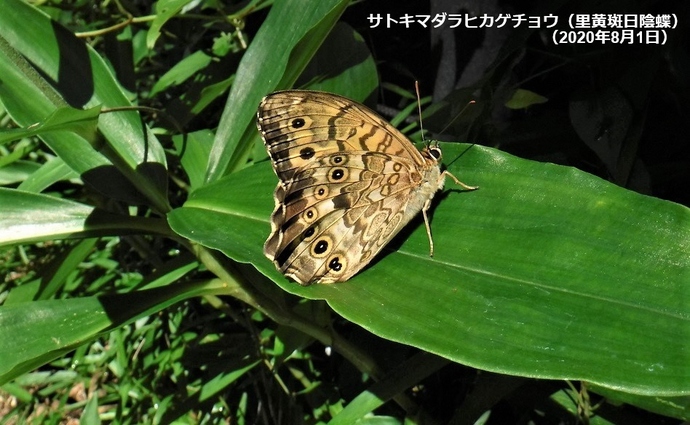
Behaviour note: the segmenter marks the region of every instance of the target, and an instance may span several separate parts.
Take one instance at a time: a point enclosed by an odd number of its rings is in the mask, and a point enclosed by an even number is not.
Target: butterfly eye
[[[437,160],[440,160],[442,156],[442,152],[440,148],[438,147],[430,147],[428,151],[431,156]]]

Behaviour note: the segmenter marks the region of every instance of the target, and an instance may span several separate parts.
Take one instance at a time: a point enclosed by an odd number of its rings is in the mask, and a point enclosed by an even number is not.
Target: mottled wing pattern
[[[284,274],[303,284],[314,282],[327,283],[347,280],[366,265],[406,223],[405,208],[416,185],[421,177],[410,162],[376,152],[347,152],[328,155],[297,171],[294,175],[294,179],[285,185],[280,184],[275,192],[276,208],[271,218],[272,232],[263,249],[266,254]]]
[[[340,96],[310,91],[286,91],[272,94],[264,98],[258,110],[258,126],[280,181],[275,192],[276,207],[271,218],[272,231],[264,247],[265,254],[282,273],[303,285],[345,281],[362,269],[422,207],[440,186],[439,167],[434,157],[422,155],[400,132],[367,108]]]
[[[349,151],[379,152],[410,160],[419,165],[424,164],[424,159],[418,150],[394,127],[368,108],[341,96],[322,92],[299,90],[292,90],[272,93],[263,99],[258,110],[258,125],[277,174],[281,181],[288,182],[295,172],[313,159],[336,152]]]

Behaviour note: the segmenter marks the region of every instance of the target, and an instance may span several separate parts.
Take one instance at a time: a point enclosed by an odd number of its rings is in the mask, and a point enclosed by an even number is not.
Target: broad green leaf
[[[42,365],[70,351],[102,333],[140,317],[146,316],[187,298],[227,291],[227,285],[213,282],[198,282],[172,285],[171,282],[179,276],[173,271],[166,287],[139,291],[132,293],[60,300],[49,300],[0,306],[0,359],[0,385],[24,373]]]
[[[86,110],[83,110],[65,107],[54,110],[45,120],[24,128],[13,129],[0,131],[0,143],[4,143],[22,138],[58,131],[69,131],[78,134],[84,139],[92,141],[95,139],[97,123],[101,108],[97,106]]]
[[[7,109],[12,118],[20,125],[28,127],[45,119],[58,108],[67,106],[57,93],[49,86],[45,82],[20,54],[0,37],[0,72],[2,79],[0,86],[0,100]],[[51,149],[68,163],[72,169],[79,173],[109,165],[109,161],[101,154],[93,149],[88,141],[71,132],[63,132],[58,134],[41,134],[42,138]],[[6,29],[0,32],[0,36],[6,36]],[[0,21],[6,19],[8,15],[2,15]],[[10,140],[15,139],[13,134]]]
[[[152,97],[158,93],[169,88],[180,84],[210,64],[212,58],[201,51],[197,51],[183,59],[174,66],[159,79],[154,85],[149,96]]]
[[[337,93],[362,103],[373,94],[379,86],[378,73],[371,53],[359,34],[346,24],[338,22],[313,57],[300,77],[297,86],[302,87],[301,82],[304,82],[308,89]],[[346,55],[341,52],[348,52]]]
[[[165,223],[160,220],[140,217],[120,215],[112,213],[79,203],[46,195],[3,188],[0,188],[0,203],[1,207],[0,222],[0,245],[68,238],[74,238],[118,234],[129,234],[133,232],[150,233],[167,233]]]
[[[196,116],[203,113],[204,109],[219,98],[228,91],[234,81],[234,76],[230,77],[214,84],[208,84],[202,89],[199,97],[195,104],[191,107],[190,111]]]
[[[21,190],[37,193],[42,191],[51,185],[61,180],[78,179],[79,177],[72,169],[68,167],[62,159],[58,158],[54,158],[40,166],[40,168],[25,178],[17,188]]]
[[[274,3],[266,19],[245,54],[238,68],[235,80],[242,83],[233,85],[221,119],[207,167],[206,180],[213,181],[223,176],[227,170],[234,170],[240,168],[245,164],[252,145],[248,143],[239,143],[255,137],[254,120],[256,109],[262,97],[278,88],[286,88],[293,84],[349,2],[344,0],[328,0],[306,4],[298,0],[286,0]],[[291,81],[285,80],[284,75],[289,67],[293,77]]]
[[[91,47],[29,4],[16,0],[0,0],[0,8],[5,12],[0,15],[0,36],[2,43],[0,63],[4,83],[0,87],[0,99],[13,117],[20,125],[27,126],[43,120],[57,108],[68,104],[75,108],[87,108],[98,106],[105,108],[128,107],[132,104],[103,60]],[[97,188],[103,181],[99,173],[103,167],[115,166],[129,183],[160,211],[166,211],[168,207],[166,195],[165,154],[154,134],[144,126],[138,112],[123,112],[100,114],[98,128],[107,141],[107,146],[92,145],[80,138],[42,136],[51,149],[86,180],[92,180]],[[53,85],[47,86],[46,81]]]
[[[202,185],[204,176],[204,171],[213,139],[213,132],[206,130],[198,131],[187,134],[186,140],[181,136],[174,137],[173,141],[177,150],[181,156],[181,163],[189,179],[191,188],[195,188]]]
[[[56,357],[68,347],[74,347],[83,343],[85,335],[94,335],[105,328],[111,323],[96,298],[80,298],[82,299],[39,301],[29,303],[20,303],[0,307],[0,350],[3,360],[0,364],[0,382],[5,382],[13,377],[30,370]]]
[[[408,344],[470,366],[501,373],[552,379],[585,380],[637,394],[677,395],[690,393],[690,356],[687,342],[690,335],[690,300],[688,262],[690,211],[682,206],[631,192],[576,169],[520,159],[486,147],[442,144],[450,172],[466,183],[481,186],[474,192],[461,192],[449,181],[446,192],[437,195],[431,221],[436,249],[434,258],[429,258],[427,236],[419,218],[403,231],[369,267],[346,283],[302,287],[283,278],[262,254],[262,246],[270,230],[269,219],[273,206],[272,192],[277,181],[268,163],[261,163],[193,192],[185,205],[167,216],[174,231],[203,245],[218,249],[238,262],[251,263],[287,291],[310,299],[325,299],[338,314],[382,337]]]
[[[0,166],[0,186],[5,186],[21,182],[23,181],[40,168],[40,165],[34,162],[19,160],[21,161],[15,161],[6,165]]]
[[[649,396],[626,393],[594,385],[591,385],[590,391],[595,392],[605,397],[609,403],[616,404],[620,404],[625,403],[639,407],[646,410],[667,416],[685,420],[690,420],[690,396],[678,396],[674,397],[668,396]]]

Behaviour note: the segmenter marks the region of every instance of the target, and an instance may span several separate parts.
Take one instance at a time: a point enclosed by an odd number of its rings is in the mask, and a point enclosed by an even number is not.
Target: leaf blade
[[[276,180],[265,163],[194,192],[185,206],[168,217],[175,230],[201,243],[219,249],[239,262],[250,262],[290,293],[314,299],[325,299],[338,314],[380,336],[417,347],[461,363],[496,372],[544,378],[585,380],[639,394],[677,395],[690,391],[690,368],[684,335],[690,335],[690,301],[684,287],[688,282],[689,210],[682,206],[631,192],[575,169],[519,159],[493,149],[473,146],[449,170],[467,183],[480,185],[479,191],[443,195],[433,212],[432,225],[437,249],[435,258],[428,258],[428,242],[420,219],[393,241],[384,255],[347,283],[305,287],[286,281],[262,255],[261,246],[269,231],[268,217],[272,208],[271,193]],[[463,147],[443,144],[447,157],[461,154]],[[194,213],[193,235],[183,225],[186,213]]]

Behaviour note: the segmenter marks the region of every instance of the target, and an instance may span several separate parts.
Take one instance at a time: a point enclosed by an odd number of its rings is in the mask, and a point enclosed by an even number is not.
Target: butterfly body
[[[409,221],[422,211],[427,222],[426,212],[435,193],[442,188],[447,173],[440,170],[441,149],[432,146],[420,151],[400,132],[371,110],[341,96],[315,91],[292,90],[269,94],[261,101],[257,116],[257,124],[280,181],[274,193],[276,206],[271,218],[272,232],[264,246],[264,253],[283,274],[303,285],[345,281],[364,268]]]

